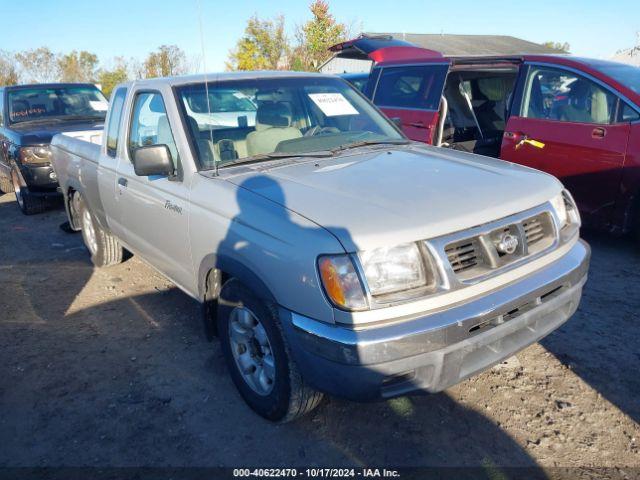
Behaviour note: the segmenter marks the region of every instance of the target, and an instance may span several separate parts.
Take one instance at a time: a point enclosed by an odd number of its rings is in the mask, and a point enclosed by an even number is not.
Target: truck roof
[[[0,88],[6,90],[16,90],[34,88],[34,87],[41,88],[49,88],[72,87],[76,87],[80,86],[85,87],[95,87],[97,88],[95,84],[91,83],[73,83],[36,83],[16,85],[4,86]]]
[[[211,82],[231,80],[239,80],[281,78],[328,77],[333,79],[333,75],[319,73],[309,72],[275,71],[238,71],[236,72],[228,72],[201,74],[171,77],[163,77],[147,79],[135,80],[123,83],[122,85],[147,85],[152,86],[161,84],[163,85],[178,86],[196,83]]]

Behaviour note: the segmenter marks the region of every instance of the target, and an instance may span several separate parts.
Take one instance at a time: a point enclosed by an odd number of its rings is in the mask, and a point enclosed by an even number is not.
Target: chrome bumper
[[[579,241],[563,256],[555,262],[519,280],[489,294],[435,313],[359,330],[323,323],[291,312],[288,334],[296,358],[305,377],[322,390],[356,399],[392,396],[414,390],[439,391],[485,369],[542,338],[566,321],[577,309],[588,271],[590,250],[585,242]],[[327,376],[333,376],[332,381],[327,382]]]

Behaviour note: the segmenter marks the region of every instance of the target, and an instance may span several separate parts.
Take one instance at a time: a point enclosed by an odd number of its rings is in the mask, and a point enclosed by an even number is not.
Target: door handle
[[[122,177],[118,178],[118,185],[122,187],[127,187],[128,182],[126,178]]]
[[[416,128],[427,128],[423,122],[421,121],[417,121],[419,122],[411,122],[406,125]]]
[[[530,145],[536,148],[542,149],[545,147],[545,143],[535,140],[531,138],[526,134],[521,132],[505,132],[504,135],[507,138],[509,138],[515,141],[519,139],[515,145],[515,149],[517,150],[526,144]]]
[[[597,127],[593,129],[591,134],[592,138],[598,139],[599,138],[604,138],[606,135],[606,129],[601,127]]]

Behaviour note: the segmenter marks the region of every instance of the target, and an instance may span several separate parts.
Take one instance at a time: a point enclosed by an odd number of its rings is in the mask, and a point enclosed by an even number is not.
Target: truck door
[[[181,287],[192,292],[194,275],[188,234],[189,204],[189,188],[181,179],[180,155],[177,148],[174,134],[176,127],[170,123],[164,98],[171,98],[170,90],[164,94],[156,90],[139,90],[134,93],[126,151],[118,165],[116,189],[122,205],[122,224],[125,242],[130,248]],[[132,161],[136,148],[150,145],[165,145],[169,148],[176,171],[175,177],[159,176],[136,176]]]
[[[406,65],[387,65],[376,67],[372,73],[371,79],[378,79],[372,90],[373,102],[390,118],[400,118],[401,128],[410,139],[432,144],[438,120],[438,113],[440,102],[449,65],[440,59],[437,63],[429,63]]]
[[[501,158],[545,171],[559,178],[572,193],[586,222],[593,223],[607,222],[610,218],[619,189],[629,132],[629,123],[619,122],[617,118],[618,98],[613,92],[596,80],[559,66],[530,64],[522,78],[524,83],[518,88],[511,115],[506,126],[501,149]]]
[[[120,131],[124,129],[123,111],[127,94],[127,87],[120,87],[112,94],[109,112],[104,132],[103,145],[101,152],[97,178],[99,195],[104,209],[103,215],[111,232],[119,238],[124,238],[122,223],[122,210],[120,198],[116,191],[116,179],[118,163],[126,146],[119,145]]]

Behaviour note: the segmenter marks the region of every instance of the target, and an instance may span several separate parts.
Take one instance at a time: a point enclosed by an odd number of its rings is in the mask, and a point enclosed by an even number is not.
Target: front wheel
[[[78,211],[80,218],[81,229],[84,242],[91,255],[91,259],[94,265],[98,267],[104,267],[114,265],[122,262],[123,258],[123,249],[117,238],[103,229],[97,222],[83,198],[80,196],[77,201]]]
[[[222,350],[229,371],[233,381],[246,403],[258,414],[269,420],[285,423],[300,417],[314,409],[321,401],[323,395],[305,384],[296,366],[291,357],[274,307],[263,302],[254,295],[238,280],[231,279],[223,285],[218,302],[217,321]]]
[[[18,205],[23,214],[27,215],[31,215],[44,212],[46,208],[46,200],[44,197],[32,195],[26,187],[22,186],[18,174],[13,170],[11,174],[13,189]]]

